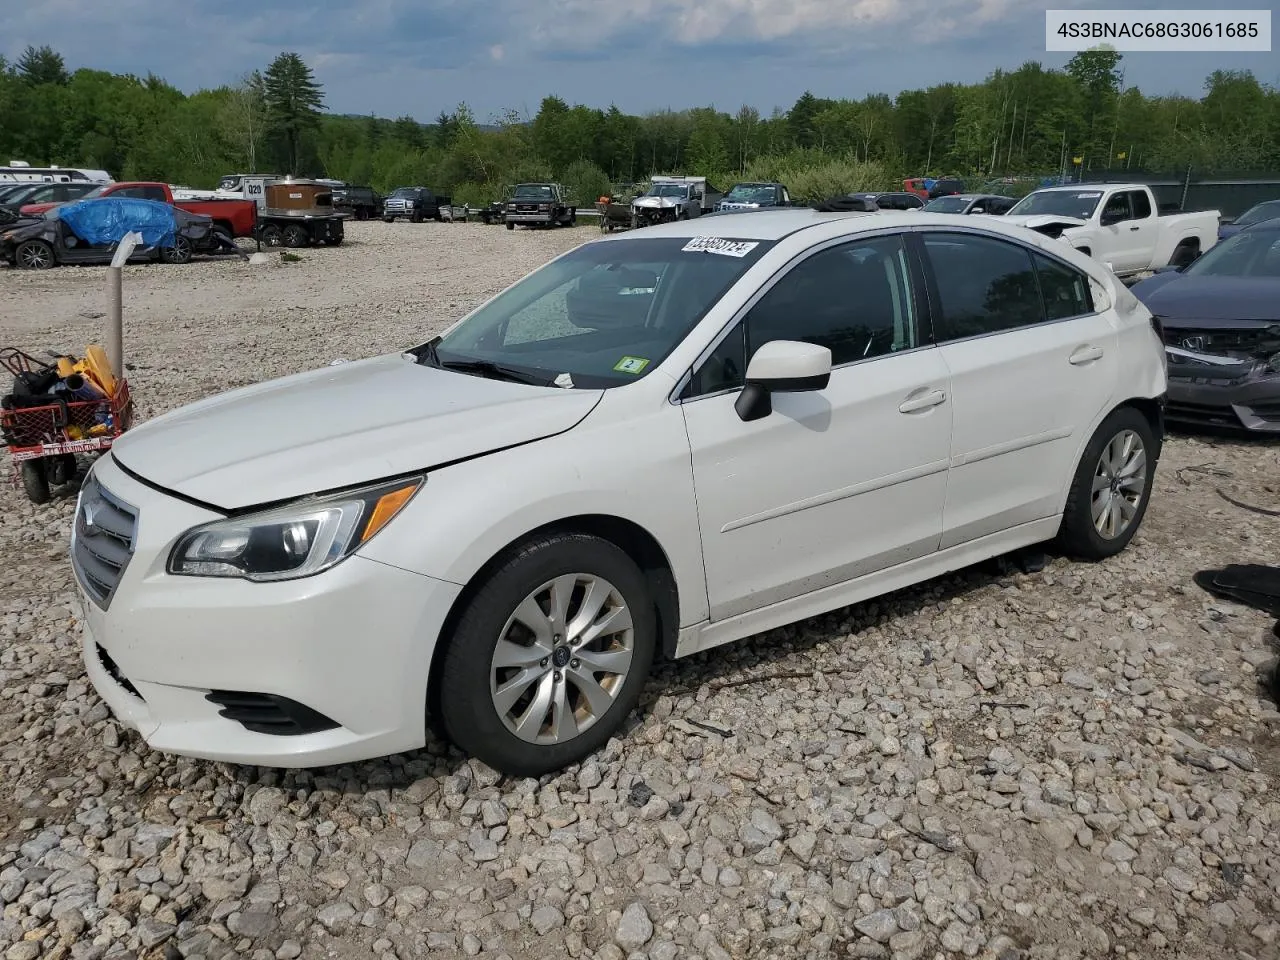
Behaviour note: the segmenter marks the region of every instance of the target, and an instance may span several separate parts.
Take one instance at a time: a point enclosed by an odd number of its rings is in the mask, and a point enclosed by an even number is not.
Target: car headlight
[[[173,548],[168,563],[168,572],[175,575],[240,578],[260,582],[288,580],[314,575],[336,565],[369,540],[407,504],[424,482],[422,476],[323,497],[302,500],[263,512],[213,522],[188,530]]]

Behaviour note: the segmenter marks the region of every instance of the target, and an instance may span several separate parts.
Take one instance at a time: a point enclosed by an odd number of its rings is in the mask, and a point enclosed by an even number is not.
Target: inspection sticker
[[[619,372],[633,374],[639,374],[649,365],[649,360],[644,358],[625,356],[614,365],[613,370]]]
[[[692,239],[682,248],[682,252],[706,252],[738,258],[744,257],[760,243],[752,241],[731,240],[717,237],[699,237]]]
[[[1095,199],[1101,196],[1101,192],[1087,192],[1085,193],[1078,193],[1075,195],[1077,199]]]

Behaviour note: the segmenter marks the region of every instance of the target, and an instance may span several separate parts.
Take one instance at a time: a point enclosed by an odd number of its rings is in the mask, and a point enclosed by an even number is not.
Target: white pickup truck
[[[1217,243],[1220,211],[1162,214],[1150,187],[1138,184],[1077,184],[1039,189],[1027,195],[1000,218],[1058,238],[1107,265],[1117,275],[1122,277],[1157,269],[1166,265],[1183,266]]]

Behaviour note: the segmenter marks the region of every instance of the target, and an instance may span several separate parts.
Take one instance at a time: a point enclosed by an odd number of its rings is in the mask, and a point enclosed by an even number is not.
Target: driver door
[[[680,400],[691,447],[711,620],[723,620],[936,552],[941,537],[952,426],[949,374],[937,348],[925,344],[915,270],[900,233],[829,244],[796,263],[749,308],[694,373]],[[803,340],[832,350],[833,369],[828,387],[820,391],[774,394],[772,414],[746,423],[734,411],[749,356],[769,340]]]

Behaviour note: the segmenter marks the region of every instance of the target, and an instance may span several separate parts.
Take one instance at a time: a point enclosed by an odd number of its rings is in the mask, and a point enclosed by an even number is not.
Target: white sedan
[[[830,214],[794,209],[676,223],[592,241],[549,262],[420,347],[230,391],[137,426],[95,464],[79,499],[70,550],[85,608],[84,659],[92,683],[117,716],[160,752],[293,768],[348,762],[420,748],[431,716],[457,746],[507,774],[538,775],[581,760],[606,742],[635,705],[655,657],[680,657],[876,596],[1003,553],[1054,539],[1074,556],[1095,561],[1123,550],[1143,520],[1163,435],[1164,350],[1150,314],[1105,267],[1059,242],[1013,225],[918,213]]]

